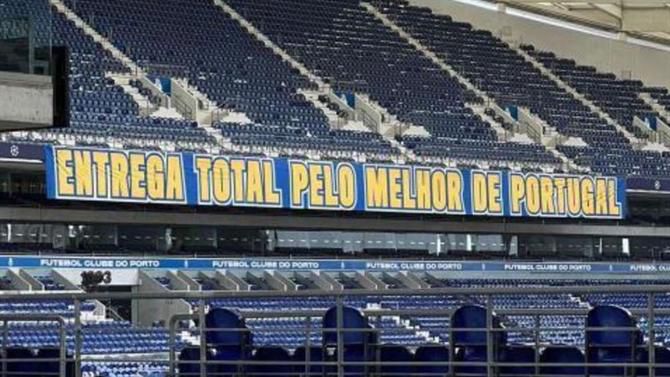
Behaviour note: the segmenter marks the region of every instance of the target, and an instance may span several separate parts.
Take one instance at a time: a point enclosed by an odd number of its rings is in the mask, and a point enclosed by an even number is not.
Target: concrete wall
[[[413,5],[429,7],[437,14],[449,14],[454,20],[472,23],[476,28],[488,30],[505,40],[533,44],[539,49],[551,51],[562,57],[574,59],[581,64],[595,66],[601,71],[614,73],[622,78],[640,79],[648,85],[670,87],[670,46],[663,50],[620,40],[559,27],[509,14],[514,11],[510,8],[503,12],[479,7],[451,0],[409,0]]]
[[[174,300],[154,299],[148,299],[146,300],[134,300],[132,307],[132,317],[133,323],[143,326],[150,326],[157,321],[162,321],[167,325],[172,316],[178,314],[188,314],[191,310],[190,306],[185,300],[179,299]],[[138,293],[148,293],[167,292],[168,290],[155,280],[148,274],[139,270],[139,285],[133,288],[133,292]]]

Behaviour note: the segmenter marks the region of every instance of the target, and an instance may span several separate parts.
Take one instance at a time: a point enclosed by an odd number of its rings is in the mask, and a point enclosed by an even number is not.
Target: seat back
[[[421,346],[416,349],[413,361],[425,363],[425,365],[417,366],[414,367],[414,375],[417,377],[441,377],[445,376],[449,373],[450,369],[448,365],[431,365],[430,362],[441,363],[449,362],[450,358],[449,350],[447,347],[440,345],[424,345],[426,346]]]
[[[587,316],[586,326],[593,329],[586,330],[586,337],[587,347],[631,347],[637,344],[641,343],[641,334],[639,330],[609,330],[609,328],[621,328],[628,327],[632,328],[637,326],[636,322],[628,311],[620,307],[612,305],[597,306],[590,310]]]
[[[374,334],[368,330],[371,329],[367,317],[364,316],[361,311],[352,307],[342,306],[342,328],[346,330],[342,335],[342,342],[344,346],[357,345],[363,345],[373,343]],[[338,307],[336,306],[329,309],[324,316],[322,321],[323,333],[323,340],[324,346],[336,346],[338,343],[338,335],[337,331],[338,323]]]
[[[201,349],[198,347],[187,347],[182,350],[179,355],[179,360],[181,362],[177,364],[179,377],[200,377],[200,365]],[[214,373],[218,370],[216,366],[209,364],[206,367],[207,374]],[[207,350],[207,360],[213,360],[213,355],[211,351]]]
[[[7,377],[27,377],[36,376],[39,372],[39,365],[32,361],[37,357],[30,349],[21,347],[12,347],[6,349],[5,352]]]
[[[60,376],[60,362],[58,361],[60,358],[60,348],[44,348],[39,350],[36,356],[39,362],[37,366],[39,369],[40,373],[43,377],[56,376]],[[68,377],[74,376],[74,363],[71,357],[67,357],[65,361],[66,375]]]
[[[478,305],[464,305],[457,309],[453,314],[451,318],[452,340],[457,347],[466,346],[487,346],[487,311],[485,307]],[[500,346],[507,342],[507,334],[503,332],[496,332],[492,334],[494,348]],[[497,316],[493,313],[493,328],[500,329],[502,326]]]
[[[488,355],[487,354],[487,346],[468,346],[464,347],[460,347],[456,353],[454,361],[468,363],[483,363],[487,362]],[[487,367],[483,365],[464,365],[455,367],[455,371],[457,375],[464,374],[470,375],[478,377],[487,375]]]
[[[500,371],[500,376],[512,376],[516,377],[525,376],[532,376],[535,372],[535,366],[529,366],[511,365],[505,366],[505,363],[512,364],[531,364],[535,362],[535,350],[533,347],[525,346],[508,346],[501,348],[500,353],[499,360],[501,364]]]
[[[344,347],[343,356],[344,361],[343,374],[346,377],[361,377],[370,376],[370,371],[374,369],[369,365],[354,365],[351,363],[361,363],[373,361],[374,356],[366,346],[356,345]],[[337,372],[336,370],[332,372]]]
[[[405,377],[411,374],[413,369],[411,365],[408,365],[414,360],[412,353],[405,347],[398,345],[384,345],[379,348],[379,357],[382,364],[380,368],[379,367],[380,376],[389,377]],[[407,362],[408,364],[404,365],[401,364],[397,365],[389,365],[385,362],[391,362],[398,363]]]
[[[243,348],[250,343],[250,335],[244,322],[237,313],[223,308],[214,308],[208,312],[205,318],[206,334],[206,338],[207,344],[214,347],[227,346],[236,346]]]
[[[555,366],[543,365],[546,364],[555,364],[559,363],[568,364],[585,364],[585,357],[583,352],[579,349],[575,347],[561,347],[556,346],[552,347],[547,347],[540,356],[541,369],[540,370],[542,375],[568,375],[583,376],[585,373],[585,366]]]
[[[297,376],[304,376],[315,377],[323,375],[325,368],[321,365],[312,364],[323,362],[323,349],[320,347],[310,347],[308,353],[305,347],[302,346],[295,349],[292,359],[296,362],[296,364],[294,369]],[[308,365],[308,360],[307,356],[309,356],[309,365]]]
[[[251,360],[254,362],[263,362],[263,364],[250,364],[247,368],[247,376],[254,377],[292,377],[294,372],[294,368],[292,365],[280,364],[282,362],[289,362],[293,361],[287,350],[281,347],[271,346],[263,347],[257,349]],[[280,362],[279,364],[275,362]]]
[[[654,350],[655,352],[655,364],[666,364],[670,365],[670,350],[664,347],[656,346]],[[643,346],[643,347],[639,349],[636,355],[636,362],[641,363],[649,363],[649,353],[647,348]],[[670,366],[656,367],[653,375],[660,377],[666,377],[670,376]],[[649,368],[645,367],[637,367],[635,373],[636,376],[649,376]]]

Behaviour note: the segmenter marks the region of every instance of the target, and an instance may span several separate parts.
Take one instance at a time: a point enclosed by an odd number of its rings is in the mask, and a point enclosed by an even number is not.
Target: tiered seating
[[[44,289],[48,291],[56,291],[63,290],[66,288],[50,276],[49,275],[45,275],[43,276],[35,276],[35,277],[38,281],[44,285]]]
[[[643,92],[646,92],[662,106],[666,109],[666,111],[670,112],[670,91],[666,88],[658,87],[660,88],[644,88]],[[670,121],[670,118],[665,120]]]
[[[135,377],[139,376],[156,377],[160,377],[164,376],[168,366],[164,363],[156,362],[140,362],[95,362],[97,363],[84,362],[82,365],[82,376],[103,376],[126,377]]]
[[[34,313],[57,315],[68,317],[72,317],[74,308],[73,303],[65,301],[27,300],[2,300],[0,303],[0,314],[36,314]],[[91,302],[83,302],[81,308],[82,312],[92,312],[95,308],[95,304]]]
[[[128,322],[115,321],[84,325],[82,333],[82,353],[87,354],[123,354],[146,353],[157,353],[166,352],[168,345],[168,331],[163,328],[134,328]],[[54,323],[45,323],[37,325],[29,322],[23,323],[18,322],[9,329],[8,345],[14,347],[40,348],[49,347],[57,347],[59,343],[58,326]],[[74,352],[75,347],[74,332],[72,326],[67,327],[67,342],[68,352]],[[178,347],[183,346],[180,341]]]
[[[524,46],[524,49],[557,75],[591,100],[637,137],[644,139],[645,134],[632,124],[635,116],[643,120],[649,117],[654,118],[659,115],[637,95],[649,91],[640,81],[618,80],[614,74],[597,72],[595,68],[577,65],[573,60],[561,59],[551,52],[538,51],[530,46]],[[670,161],[670,153],[633,150],[626,148],[605,148],[598,146],[597,154],[579,147],[563,146],[559,149],[580,164],[591,167],[592,171],[596,173],[625,176],[636,175],[651,177],[667,177],[670,172],[668,165]]]
[[[153,0],[140,2],[127,0],[112,3],[102,0],[65,1],[69,5],[76,6],[80,14],[93,15],[97,29],[105,34],[122,50],[141,65],[154,74],[186,79],[221,107],[244,113],[255,123],[250,125],[219,126],[227,131],[235,131],[226,134],[235,145],[300,150],[311,149],[316,151],[347,152],[355,151],[390,156],[398,152],[378,135],[372,137],[366,133],[330,130],[326,116],[299,93],[300,89],[314,89],[314,85],[294,70],[260,42],[256,40],[212,3],[205,1],[190,2]],[[178,35],[164,32],[166,28],[182,30]]]
[[[520,294],[495,295],[492,299],[492,303],[495,309],[543,308],[548,309],[574,309],[587,307],[584,303],[568,294],[540,295]],[[540,341],[553,344],[582,345],[584,341],[583,332],[577,329],[584,327],[584,318],[578,316],[548,315],[539,317],[541,331],[540,336]],[[565,283],[558,281],[545,282],[522,280],[462,280],[449,283],[456,287],[516,287],[521,288],[528,287],[561,286]],[[506,324],[515,328],[532,330],[536,325],[536,318],[528,316],[504,316],[503,318]],[[531,343],[535,340],[532,331],[524,331],[518,330],[509,332],[509,342],[520,343]],[[474,300],[482,304],[486,303],[486,298],[474,296]],[[566,330],[560,330],[563,326]]]
[[[564,90],[559,87],[531,64],[488,31],[474,30],[470,24],[455,21],[445,15],[435,15],[429,9],[410,6],[406,0],[378,0],[372,2],[398,24],[491,96],[502,106],[517,106],[526,107],[564,135],[582,138],[590,147],[559,146],[559,150],[581,165],[589,167],[596,173],[620,175],[638,175],[654,177],[668,176],[667,163],[658,164],[659,160],[665,161],[670,155],[652,152],[634,151],[624,136]],[[641,136],[632,126],[633,114],[643,118],[647,115],[654,115],[652,109],[636,96],[641,89],[641,82],[615,80],[611,75],[597,75],[590,67],[572,71],[563,66],[559,75],[580,90],[588,91],[594,101],[630,130]],[[556,60],[546,61],[552,54],[535,52],[531,46],[524,46],[527,51],[546,63],[549,68],[554,68]],[[610,97],[610,92],[616,92],[617,96]]]
[[[188,144],[207,145],[213,141],[203,129],[198,128],[191,122],[168,119],[139,118],[137,104],[109,79],[104,76],[109,72],[126,73],[127,69],[100,46],[55,10],[50,14],[42,1],[36,0],[29,0],[24,2],[13,2],[0,9],[0,17],[9,18],[17,14],[30,14],[36,23],[42,25],[51,25],[53,29],[53,42],[49,39],[52,31],[41,30],[37,36],[37,45],[46,45],[51,42],[55,45],[65,45],[69,47],[71,56],[70,86],[71,90],[71,127],[46,133],[43,137],[48,139],[58,137],[73,141],[108,140],[135,140],[142,143],[177,142]]]
[[[619,294],[590,294],[582,297],[593,305],[614,305],[630,309],[643,309],[648,308],[648,304],[649,296],[641,294]],[[656,340],[665,344],[670,344],[670,317],[658,315],[654,319],[655,334]],[[657,308],[670,308],[670,295],[663,294],[655,296],[654,306]],[[649,326],[648,319],[644,314],[639,317],[640,327],[646,331]]]
[[[658,117],[657,113],[637,95],[643,91],[643,83],[639,81],[627,80],[619,80],[613,73],[599,73],[594,67],[577,65],[575,61],[570,59],[562,59],[550,52],[541,52],[526,46],[526,50],[564,81],[577,90],[614,118],[630,132],[641,138],[645,137],[644,133],[632,124],[635,116],[643,120],[649,117]]]
[[[305,339],[306,318],[284,317],[286,318],[258,319],[250,318],[245,322],[254,335],[254,345],[262,346],[271,345],[280,345],[286,347],[293,348],[304,345]],[[292,299],[263,299],[259,300],[243,299],[227,299],[215,300],[209,304],[213,307],[221,307],[238,310],[257,310],[274,311],[297,310],[326,310],[335,304],[334,299],[315,297],[314,298]],[[381,317],[371,323],[381,330],[380,341],[385,343],[420,344],[426,340],[422,337],[417,335],[416,330],[405,326],[395,317]],[[316,345],[322,340],[322,333],[320,321],[315,318],[311,318],[311,342]],[[377,298],[354,298],[346,300],[347,304],[357,308],[365,308],[371,303],[378,302]],[[392,303],[396,302],[392,300],[388,302],[381,301],[381,307],[391,308],[397,306]]]
[[[557,163],[541,146],[529,146],[521,148],[517,143],[497,143],[495,133],[488,124],[463,104],[478,101],[458,81],[447,74],[367,12],[355,1],[288,1],[268,0],[248,2],[235,0],[228,3],[298,60],[304,63],[316,74],[324,78],[339,91],[365,93],[403,121],[423,126],[431,133],[432,138],[411,138],[405,141],[406,145],[416,150],[418,156],[446,158],[469,161],[484,160],[506,163],[514,161],[532,164]]]

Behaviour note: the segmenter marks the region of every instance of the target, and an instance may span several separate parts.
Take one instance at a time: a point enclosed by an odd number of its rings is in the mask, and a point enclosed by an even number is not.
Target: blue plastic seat
[[[531,376],[535,374],[535,366],[511,365],[504,365],[507,364],[535,364],[535,350],[533,347],[525,346],[507,346],[500,349],[499,359],[500,365],[500,375],[514,377]]]
[[[485,346],[488,344],[487,339],[487,311],[483,306],[477,305],[465,305],[458,308],[453,314],[451,318],[452,340],[457,347],[466,346]],[[496,331],[491,336],[494,346],[501,346],[507,342],[507,336],[506,332]],[[494,329],[503,329],[498,317],[493,313],[492,325]]]
[[[585,358],[584,354],[579,348],[573,347],[563,347],[555,346],[545,348],[540,357],[541,368],[540,373],[544,375],[582,376],[585,374],[586,368],[583,366],[551,366],[546,364],[585,364]]]
[[[27,348],[17,347],[11,347],[4,350],[4,357],[6,360],[6,365],[7,377],[27,377],[36,376],[40,371],[40,367],[39,363],[36,363],[36,354]]]
[[[322,376],[327,369],[322,365],[316,365],[313,363],[321,363],[324,359],[323,348],[314,346],[309,348],[309,352],[307,352],[305,347],[302,346],[297,348],[294,352],[292,359],[296,363],[294,369],[296,375],[298,376],[313,377]]]
[[[256,377],[292,377],[295,369],[293,365],[280,364],[283,363],[289,363],[293,361],[287,350],[281,347],[271,346],[258,348],[251,359],[254,362],[263,362],[263,364],[251,364],[246,368],[247,376]]]
[[[363,346],[374,343],[375,335],[371,330],[368,320],[361,311],[355,308],[347,306],[342,306],[342,328],[347,330],[342,333],[342,344],[346,346],[357,345]],[[323,340],[324,346],[337,346],[338,342],[338,334],[337,330],[338,326],[338,307],[332,307],[326,313],[323,318],[322,324],[323,332]]]
[[[206,335],[207,344],[214,347],[237,347],[242,348],[250,343],[250,334],[244,322],[237,313],[227,309],[221,308],[214,308],[209,311],[205,317]]]
[[[381,365],[379,369],[379,375],[387,377],[406,377],[412,374],[413,368],[410,364],[406,364],[393,365],[383,364],[388,362],[399,363],[407,362],[408,363],[412,362],[414,358],[411,352],[405,347],[398,345],[383,345],[379,347],[379,354]]]
[[[654,370],[654,376],[665,377],[670,376],[670,350],[665,347],[657,346],[653,348],[655,352],[654,359],[655,364],[665,364],[665,366],[657,367]],[[649,353],[646,346],[642,346],[637,350],[636,361],[638,363],[649,363]],[[649,368],[645,367],[639,367],[635,369],[635,376],[649,376]]]
[[[418,377],[441,377],[445,376],[449,373],[450,369],[449,365],[444,365],[430,364],[431,362],[440,363],[444,363],[449,362],[450,358],[449,349],[442,345],[425,345],[417,348],[415,352],[414,359],[415,362],[421,362],[426,364],[414,367],[414,375]]]
[[[588,330],[586,330],[587,362],[592,363],[604,364],[611,363],[634,363],[636,348],[642,341],[642,336],[636,322],[628,311],[620,307],[612,305],[601,305],[595,307],[588,312],[586,324]],[[616,376],[626,374],[629,368],[617,367],[593,366],[588,369],[589,374],[610,375]],[[612,328],[627,328],[625,329],[612,330]]]

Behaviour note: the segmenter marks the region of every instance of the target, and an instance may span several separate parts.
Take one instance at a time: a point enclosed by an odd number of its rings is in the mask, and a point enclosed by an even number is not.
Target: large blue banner
[[[394,272],[407,271],[422,272],[439,271],[497,273],[508,274],[512,277],[522,273],[545,274],[569,274],[660,275],[666,275],[670,270],[670,263],[609,263],[565,262],[453,261],[400,261],[394,260],[374,261],[356,260],[272,259],[254,259],[250,258],[234,259],[153,258],[63,257],[0,256],[0,268],[41,268],[111,270],[120,269],[159,269],[210,270],[219,269],[305,271],[353,271]]]
[[[45,150],[48,196],[52,199],[245,207],[436,214],[451,215],[610,219],[624,219],[626,212],[626,193],[625,180],[612,177],[471,170],[463,170],[450,168],[384,164],[361,164],[345,162],[293,160],[289,159],[217,156],[188,153],[169,153],[46,146]]]

